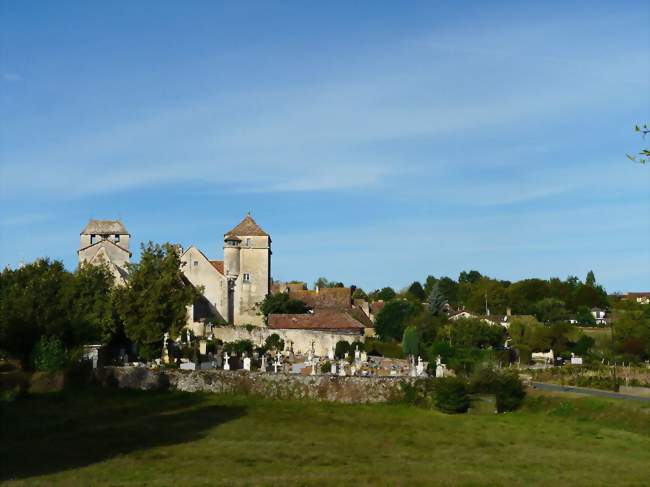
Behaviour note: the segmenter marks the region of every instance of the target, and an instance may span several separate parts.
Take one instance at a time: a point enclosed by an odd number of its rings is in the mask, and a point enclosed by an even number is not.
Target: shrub
[[[331,363],[328,359],[328,361],[323,362],[320,367],[320,369],[321,373],[325,374],[330,373],[331,369]]]
[[[335,356],[340,359],[344,358],[345,354],[350,352],[350,344],[346,341],[340,340],[342,341],[337,342],[335,348]]]
[[[400,385],[403,393],[403,401],[409,404],[420,406],[430,407],[434,388],[435,379],[428,378],[426,379],[418,379],[411,383],[404,381],[402,381]]]
[[[38,371],[49,372],[62,370],[66,367],[67,361],[67,355],[62,343],[57,337],[42,337],[35,345],[33,353],[33,361],[34,369]]]
[[[373,338],[368,338],[365,343],[365,349],[368,353],[370,355],[380,356],[390,358],[403,358],[402,348],[400,344],[393,342],[382,342],[377,340]]]
[[[498,371],[488,368],[483,368],[474,372],[470,382],[470,391],[473,393],[479,393],[494,394],[496,397],[497,412],[501,412],[512,411],[518,408],[521,404],[525,396],[525,389],[523,384],[516,373],[508,371]]]
[[[463,379],[456,377],[445,377],[437,379],[434,384],[434,403],[436,408],[441,411],[449,414],[458,413],[464,413],[468,410],[470,403],[467,384]]]
[[[280,351],[284,349],[284,342],[278,334],[274,333],[266,338],[264,348],[267,350],[273,350]]]
[[[254,347],[252,341],[248,340],[236,340],[238,341],[231,342],[224,345],[224,351],[231,353],[235,353],[241,355],[245,353],[252,353]]]

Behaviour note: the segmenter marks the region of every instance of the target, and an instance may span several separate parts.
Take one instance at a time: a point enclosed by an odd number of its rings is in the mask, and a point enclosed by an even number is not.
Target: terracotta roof
[[[306,290],[299,288],[295,288],[289,287],[289,297],[293,299],[297,299],[306,303],[311,308],[328,308],[349,309],[351,306],[351,288],[324,288],[317,290]]]
[[[630,298],[645,297],[650,297],[650,292],[628,292],[625,296]]]
[[[247,214],[241,222],[235,227],[229,231],[223,235],[230,236],[269,236],[255,221],[250,214]]]
[[[210,262],[215,269],[222,274],[224,274],[225,276],[224,265],[224,261],[212,260],[210,260]]]
[[[362,324],[347,313],[330,311],[322,311],[311,314],[270,314],[268,320],[268,327],[272,329],[298,329],[321,330],[332,330],[360,332],[365,328]]]
[[[91,219],[84,229],[82,231],[79,235],[98,234],[130,235],[120,220],[99,220]]]

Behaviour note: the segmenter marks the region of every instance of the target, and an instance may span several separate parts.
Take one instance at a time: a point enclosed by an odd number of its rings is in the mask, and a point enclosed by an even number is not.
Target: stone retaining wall
[[[183,371],[174,369],[154,370],[141,367],[108,367],[95,370],[95,377],[101,385],[124,388],[148,390],[163,390],[167,389],[191,392],[204,392],[246,394],[252,394],[270,398],[293,399],[309,399],[349,403],[378,403],[399,400],[402,396],[402,382],[410,382],[415,379],[404,377],[342,377],[326,375],[298,375],[237,371],[208,370],[202,371]]]

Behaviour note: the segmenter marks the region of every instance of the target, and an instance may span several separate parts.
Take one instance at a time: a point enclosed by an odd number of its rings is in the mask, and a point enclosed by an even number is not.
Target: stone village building
[[[122,223],[117,220],[99,220],[91,219],[87,225],[80,234],[80,246],[78,252],[79,264],[87,263],[92,264],[106,264],[109,268],[118,284],[123,285],[128,275],[126,266],[132,255],[130,251],[130,235]]]
[[[339,341],[363,341],[365,336],[374,334],[373,322],[361,308],[352,303],[350,288],[339,288],[310,291],[273,285],[271,274],[271,238],[248,213],[238,225],[224,234],[223,260],[213,260],[193,244],[180,253],[181,270],[191,284],[204,290],[199,301],[188,307],[187,326],[198,336],[209,334],[225,342],[247,339],[260,346],[273,332],[285,341],[285,345],[297,353],[306,353],[311,349],[324,356]],[[131,236],[121,222],[116,220],[91,220],[81,233],[79,262],[99,263],[107,262],[118,283],[124,284],[128,276],[126,265],[130,260],[129,242]],[[288,292],[290,297],[303,300],[313,309],[312,313],[300,315],[270,315],[267,327],[259,305],[270,292]],[[218,326],[206,331],[204,323],[208,321],[230,325]],[[254,325],[252,329],[241,325]]]

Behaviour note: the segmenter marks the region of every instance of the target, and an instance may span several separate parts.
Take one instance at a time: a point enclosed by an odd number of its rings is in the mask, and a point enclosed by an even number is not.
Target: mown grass
[[[514,485],[647,485],[650,481],[650,404],[592,398],[556,397],[535,393],[529,397],[521,411],[502,415],[453,416],[403,405],[347,405],[311,402],[274,401],[251,397],[169,392],[148,392],[89,389],[25,398],[2,405],[0,458],[2,462],[0,478],[10,485],[339,485]]]

